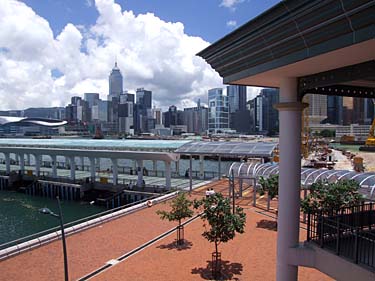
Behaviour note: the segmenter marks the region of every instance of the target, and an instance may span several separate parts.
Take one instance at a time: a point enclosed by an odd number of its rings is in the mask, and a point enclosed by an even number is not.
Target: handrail
[[[70,227],[78,224],[84,222],[109,214],[113,213],[120,210],[130,207],[137,204],[145,202],[149,200],[151,200],[160,196],[168,194],[175,191],[166,191],[168,192],[158,194],[158,195],[153,196],[134,202],[102,212],[86,217],[70,222],[64,224],[64,228]],[[23,242],[28,241],[47,234],[58,231],[60,230],[60,226],[58,226],[36,233],[7,242],[0,245],[0,250],[16,245]]]
[[[150,245],[164,238],[173,232],[177,230],[179,226],[176,226],[171,229],[152,239],[139,246],[134,249],[115,259],[118,263],[125,259],[137,253],[145,248]],[[88,280],[93,277],[110,267],[114,265],[108,263],[98,268],[82,277],[77,280],[79,281],[83,281]],[[204,213],[200,213],[180,224],[184,226],[190,223],[202,215]]]

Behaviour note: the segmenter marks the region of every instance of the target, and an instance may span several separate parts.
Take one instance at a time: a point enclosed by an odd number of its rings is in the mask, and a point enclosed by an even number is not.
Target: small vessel
[[[99,125],[96,126],[95,134],[93,138],[94,139],[104,139],[104,136]]]

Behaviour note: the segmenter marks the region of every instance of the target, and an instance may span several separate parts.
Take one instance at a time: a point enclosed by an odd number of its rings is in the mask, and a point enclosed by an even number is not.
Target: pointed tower
[[[110,101],[115,97],[119,98],[123,91],[123,77],[120,70],[117,65],[117,61],[116,59],[115,64],[109,76],[109,91],[108,100]]]

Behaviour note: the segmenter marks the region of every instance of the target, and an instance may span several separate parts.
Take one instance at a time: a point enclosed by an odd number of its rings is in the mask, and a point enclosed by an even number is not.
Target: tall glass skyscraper
[[[227,86],[227,93],[229,105],[229,113],[233,113],[237,111],[242,111],[246,110],[247,93],[246,86],[236,85],[231,85]]]
[[[208,129],[210,133],[222,133],[226,131],[230,130],[229,125],[229,110],[228,97],[223,94],[223,89],[219,88],[215,88],[208,91],[208,103],[209,107],[208,122]]]
[[[119,100],[119,98],[123,91],[123,77],[117,65],[117,62],[115,62],[115,65],[110,74],[109,79],[109,91],[108,100],[111,101],[112,101],[113,97],[117,97]]]

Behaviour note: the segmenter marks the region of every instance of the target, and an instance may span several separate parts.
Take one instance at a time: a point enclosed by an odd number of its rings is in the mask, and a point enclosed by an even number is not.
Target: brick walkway
[[[155,211],[161,209],[168,209],[168,204],[160,204],[154,206],[68,237],[67,241],[70,279],[74,280],[87,274],[102,266],[108,261],[118,257],[175,226],[176,224],[160,220]],[[185,227],[185,237],[189,243],[185,250],[177,250],[174,246],[175,232],[169,236],[95,277],[94,280],[202,280],[210,278],[208,264],[211,259],[212,245],[201,236],[203,229],[200,219]],[[233,241],[220,246],[223,261],[225,261],[225,273],[228,278],[235,280],[275,280],[276,240],[276,231],[269,229],[274,223],[272,219],[254,212],[263,210],[249,206],[250,201],[245,198],[241,203],[246,209],[248,217],[245,234],[237,236]],[[44,246],[0,262],[0,280],[63,280],[63,260],[61,246],[61,241],[56,241]],[[311,269],[300,268],[300,280],[332,280],[321,273]],[[227,180],[212,184],[217,192],[227,193]],[[203,197],[207,186],[193,192],[191,198]],[[301,230],[301,240],[305,239],[306,233]],[[264,197],[259,203],[265,203]]]

